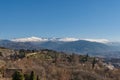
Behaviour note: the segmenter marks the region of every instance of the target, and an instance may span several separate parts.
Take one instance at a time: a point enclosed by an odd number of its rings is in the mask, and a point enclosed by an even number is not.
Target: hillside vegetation
[[[18,74],[24,77],[19,80],[30,80],[32,75],[34,74],[34,79],[32,79],[33,80],[120,80],[120,69],[118,68],[116,68],[109,64],[103,63],[104,59],[96,57],[90,57],[87,53],[86,55],[70,54],[65,53],[61,52],[58,52],[51,50],[46,49],[42,50],[21,50],[23,49],[15,51],[15,49],[11,55],[8,51],[9,56],[3,56],[0,61],[1,67],[0,65],[1,80],[13,80],[13,75]],[[1,54],[5,54],[7,53],[3,53],[1,49],[0,48]],[[18,71],[19,73],[15,72]],[[27,78],[26,76],[27,74]]]

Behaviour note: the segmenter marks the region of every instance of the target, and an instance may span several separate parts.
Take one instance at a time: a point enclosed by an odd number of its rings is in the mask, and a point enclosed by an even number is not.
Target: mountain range
[[[0,40],[0,46],[3,47],[9,48],[12,49],[50,49],[59,51],[64,52],[71,53],[84,54],[88,54],[92,56],[110,57],[120,57],[119,54],[120,56],[120,49],[119,51],[120,45],[116,45],[119,43],[115,42],[117,43],[113,42],[108,41],[110,40],[102,39],[85,39],[69,38],[44,38],[34,37],[30,37],[28,38],[23,38],[8,40]]]
[[[70,42],[82,40],[93,42],[95,42],[106,43],[110,41],[106,39],[86,39],[72,38],[66,38],[68,37],[64,38],[45,38],[33,37],[29,37],[27,38],[23,38],[13,39],[10,41],[19,42],[41,42],[54,41],[68,42]]]

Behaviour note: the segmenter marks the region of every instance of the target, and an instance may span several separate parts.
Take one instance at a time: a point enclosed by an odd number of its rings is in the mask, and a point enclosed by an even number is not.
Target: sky
[[[8,39],[25,37],[29,37],[33,36],[40,37],[66,37],[85,38],[92,38],[107,39],[115,41],[120,41],[120,0],[0,0],[0,39]]]

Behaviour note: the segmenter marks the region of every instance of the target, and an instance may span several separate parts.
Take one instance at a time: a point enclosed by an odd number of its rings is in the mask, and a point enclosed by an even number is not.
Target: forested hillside
[[[112,65],[110,63],[108,64],[104,62],[104,59],[97,57],[90,57],[89,54],[83,55],[74,54],[69,54],[46,49],[42,50],[26,50],[22,49],[20,50],[14,50],[14,52],[8,56],[3,56],[0,61],[1,66],[0,67],[1,80],[120,80],[120,69],[118,68],[116,68]],[[3,53],[2,51],[1,54]]]

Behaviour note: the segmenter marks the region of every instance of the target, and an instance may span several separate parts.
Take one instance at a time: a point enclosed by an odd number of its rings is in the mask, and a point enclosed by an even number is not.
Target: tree
[[[92,68],[94,68],[96,63],[96,58],[94,56],[92,63]]]
[[[37,74],[37,79],[35,80],[40,80],[38,75]]]
[[[36,80],[34,71],[32,71],[30,75],[30,80]]]
[[[0,56],[3,57],[2,51],[1,53],[0,51]]]
[[[54,61],[52,61],[56,64],[54,65],[57,65],[58,58],[58,54],[54,52]]]
[[[22,73],[18,71],[15,71],[15,72],[12,77],[12,80],[24,80],[24,77]]]
[[[20,58],[24,58],[25,56],[25,50],[24,49],[20,49],[19,52],[19,56]]]
[[[87,54],[86,53],[85,60],[88,61],[88,59],[89,55]]]

